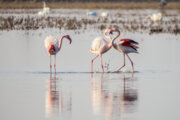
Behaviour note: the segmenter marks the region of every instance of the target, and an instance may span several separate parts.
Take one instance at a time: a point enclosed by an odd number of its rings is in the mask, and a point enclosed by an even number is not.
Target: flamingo
[[[44,4],[43,7],[44,5],[43,10],[45,13],[49,13],[50,12],[50,8],[48,7],[46,7],[46,3],[44,2],[42,3]]]
[[[128,54],[131,53],[138,53],[137,49],[140,47],[137,46],[138,44],[139,43],[131,39],[123,38],[118,41],[120,42],[114,43],[114,42],[120,35],[120,31],[117,29],[114,28],[109,30],[108,29],[109,33],[113,34],[111,33],[116,32],[118,33],[116,37],[115,38],[111,40],[112,47],[119,51],[119,52],[123,53],[124,62],[123,65],[115,72],[119,72],[124,66],[125,68],[126,63],[125,65],[125,55],[127,56],[131,63],[132,67],[132,72],[134,72],[134,69],[133,62],[129,56]]]
[[[66,35],[62,36],[60,40],[59,41],[54,37],[50,35],[51,36],[47,36],[45,40],[45,49],[46,47],[48,54],[49,52],[50,60],[50,73],[51,71],[52,66],[51,63],[51,55],[54,55],[54,70],[56,67],[56,55],[60,50],[62,45],[62,41],[65,37],[67,40],[68,38],[70,45],[72,41],[69,35]]]
[[[43,10],[38,12],[38,15],[41,16],[45,14],[48,14],[50,12],[50,8],[48,7],[46,7],[46,3],[44,1],[43,4]]]
[[[112,46],[112,44],[107,42],[106,40],[101,37],[97,37],[97,39],[96,37],[92,43],[91,49],[88,51],[96,54],[96,55],[91,61],[91,72],[93,72],[93,62],[99,55],[100,57],[100,61],[103,73],[104,71],[102,60],[102,54],[106,53]],[[113,40],[112,39],[110,36],[106,36],[108,35],[106,34],[110,32],[109,29],[106,29],[104,33],[105,37],[109,39],[109,40]]]

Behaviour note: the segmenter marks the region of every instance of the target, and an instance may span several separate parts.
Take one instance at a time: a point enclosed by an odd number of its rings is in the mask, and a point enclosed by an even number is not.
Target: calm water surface
[[[100,62],[98,58],[94,63],[94,70],[98,73],[90,74],[90,62],[94,55],[87,52],[90,48],[92,40],[98,36],[103,36],[103,32],[101,31],[88,30],[83,32],[73,31],[66,31],[55,29],[47,29],[42,30],[18,31],[1,31],[0,34],[0,90],[0,119],[5,120],[25,120],[23,119],[30,120],[35,119],[42,120],[46,119],[51,120],[61,119],[64,120],[135,120],[176,120],[180,119],[179,111],[180,111],[180,66],[180,54],[178,54],[180,43],[180,36],[171,34],[156,34],[150,35],[146,33],[122,33],[121,37],[131,38],[139,42],[140,44],[139,54],[130,54],[130,56],[134,61],[136,73],[128,72],[132,69],[128,60],[127,65],[121,73],[101,73]],[[57,58],[56,74],[49,74],[49,57],[44,47],[44,40],[46,36],[51,34],[58,38],[65,34],[70,34],[73,41],[71,45],[66,41],[64,39],[61,51],[58,53]],[[119,68],[123,62],[122,54],[112,48],[109,52],[103,55],[103,62],[105,66],[105,72],[113,71]]]

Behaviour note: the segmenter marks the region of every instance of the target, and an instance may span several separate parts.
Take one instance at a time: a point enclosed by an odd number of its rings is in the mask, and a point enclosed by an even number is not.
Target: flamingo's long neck
[[[44,1],[44,8],[46,8],[46,3]]]
[[[112,38],[110,36],[109,37],[105,31],[104,36],[111,41],[111,43],[109,43],[108,48],[110,49],[112,47]]]
[[[111,40],[112,38],[110,36],[109,37],[105,31],[104,35],[107,39]]]
[[[66,36],[62,36],[59,43],[58,49],[60,50],[62,45],[62,41],[65,37]]]
[[[111,42],[112,45],[116,50],[117,46],[114,42],[120,35],[120,31],[118,30],[115,31],[118,33],[116,37],[113,38]]]

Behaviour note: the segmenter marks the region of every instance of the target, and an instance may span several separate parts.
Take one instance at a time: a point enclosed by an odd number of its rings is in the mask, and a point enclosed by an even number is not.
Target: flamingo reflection
[[[132,73],[132,77],[125,77],[125,75],[123,76],[124,86],[123,97],[122,97],[124,112],[128,113],[129,112],[134,112],[137,110],[133,108],[137,105],[138,95],[137,87],[135,83],[137,80],[134,79],[136,78],[134,78]]]
[[[92,81],[92,90],[91,95],[92,93],[92,99],[93,113],[96,115],[100,114],[103,109],[102,108],[103,106],[101,100],[102,102],[102,95],[103,97],[102,92],[103,94],[102,89],[102,83],[103,75],[102,73],[100,78],[93,78],[93,74],[91,75]]]
[[[71,113],[72,109],[72,98],[71,91],[68,90],[67,92],[66,87],[67,86],[63,87],[56,76],[56,73],[54,73],[54,77],[52,73],[50,73],[50,76],[48,80],[49,83],[48,90],[46,94],[46,117],[49,118],[55,117],[59,116],[60,113],[61,117],[69,117]]]
[[[122,78],[104,78],[104,74],[101,74],[99,78],[98,77],[94,77],[94,75],[91,76],[92,80],[92,92],[91,90],[92,96],[92,101],[93,113],[95,116],[99,116],[103,114],[105,114],[105,116],[104,116],[106,120],[114,120],[121,119],[125,117],[126,113],[131,113],[136,112],[136,109],[138,97],[137,89],[135,83],[137,81],[135,81],[133,76],[129,77],[125,77],[125,73]]]
[[[58,114],[59,112],[59,98],[60,100],[59,92],[57,88],[57,82],[56,84],[57,80],[56,75],[55,73],[53,78],[52,75],[52,73],[50,73],[50,76],[48,80],[50,81],[48,81],[49,83],[48,89],[49,87],[49,89],[46,94],[46,116],[49,117],[53,116],[54,114]]]

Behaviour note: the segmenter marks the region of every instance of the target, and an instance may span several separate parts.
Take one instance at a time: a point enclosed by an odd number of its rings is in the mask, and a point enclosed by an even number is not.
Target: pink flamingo
[[[120,35],[120,31],[117,29],[113,28],[108,30],[109,32],[109,33],[113,34],[111,33],[116,32],[118,33],[116,37],[113,39],[112,38],[112,43],[111,41],[113,48],[114,48],[120,52],[124,53],[123,54],[124,61],[123,65],[115,72],[119,72],[124,66],[125,68],[126,63],[125,65],[125,55],[127,56],[131,63],[132,67],[132,72],[134,72],[134,69],[133,62],[130,58],[128,54],[131,53],[138,53],[137,49],[140,48],[136,45],[138,45],[138,42],[135,41],[130,39],[124,38],[120,39],[119,42],[115,43],[114,42]]]
[[[49,52],[50,58],[50,73],[51,71],[52,66],[51,63],[51,55],[54,55],[54,70],[56,67],[56,54],[60,51],[62,43],[62,40],[65,38],[67,38],[69,41],[71,45],[71,41],[72,41],[69,35],[64,35],[64,37],[63,35],[59,41],[54,37],[52,36],[47,36],[45,40],[45,46],[47,50],[48,54]]]
[[[102,54],[103,54],[109,50],[112,46],[112,43],[108,43],[106,40],[101,37],[97,37],[97,39],[96,37],[92,43],[91,49],[88,51],[96,54],[96,55],[91,61],[91,72],[93,72],[93,62],[99,55],[100,57],[100,61],[103,73],[104,71],[102,60]],[[110,40],[111,40],[113,39],[109,36],[107,36],[107,33],[110,33],[109,29],[106,29],[104,33],[105,37],[109,39]]]

